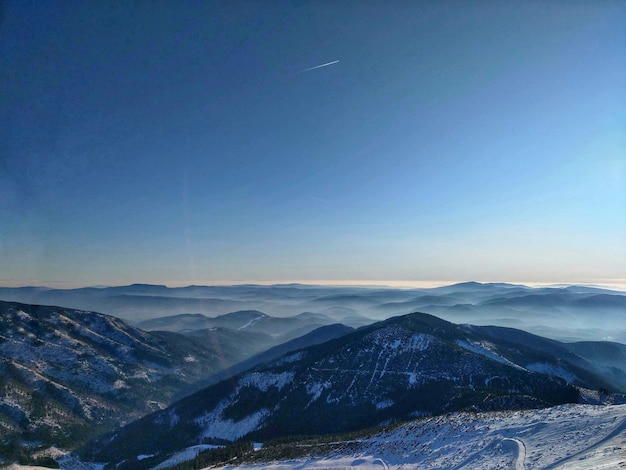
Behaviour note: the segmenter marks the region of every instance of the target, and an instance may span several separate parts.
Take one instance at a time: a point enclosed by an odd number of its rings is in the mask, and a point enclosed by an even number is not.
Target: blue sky
[[[0,36],[3,111],[0,126],[0,285],[112,285],[152,281],[173,285],[238,281],[480,281],[626,283],[626,5],[622,2],[455,2],[252,2],[73,2],[5,1]],[[312,70],[305,69],[333,61],[338,63]]]

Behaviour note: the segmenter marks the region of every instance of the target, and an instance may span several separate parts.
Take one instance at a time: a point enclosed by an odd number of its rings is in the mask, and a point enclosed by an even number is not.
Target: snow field
[[[245,470],[262,469],[282,470],[299,468],[316,469],[409,469],[413,468],[428,469],[456,468],[461,469],[492,469],[513,468],[517,470],[540,468],[559,469],[611,469],[626,468],[626,405],[597,406],[593,405],[563,405],[542,410],[483,413],[461,413],[416,421],[351,442],[350,451],[345,451],[346,443],[337,443],[336,450],[295,460],[225,467],[220,468]]]

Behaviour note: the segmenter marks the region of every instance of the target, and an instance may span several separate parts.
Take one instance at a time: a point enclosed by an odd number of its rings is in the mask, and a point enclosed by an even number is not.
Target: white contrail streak
[[[301,70],[301,72],[304,72],[309,71],[328,66],[333,65],[340,62],[339,60],[335,60],[335,61],[330,62],[315,66]]]

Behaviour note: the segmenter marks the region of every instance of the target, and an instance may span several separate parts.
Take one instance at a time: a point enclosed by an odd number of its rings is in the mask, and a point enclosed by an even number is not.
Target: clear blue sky
[[[626,279],[626,9],[624,1],[425,1],[295,1],[195,2],[13,1],[2,2],[0,37],[2,111],[0,125],[0,285],[90,285],[156,282],[174,285],[228,281],[306,280],[604,282]],[[337,60],[324,68],[305,69]]]

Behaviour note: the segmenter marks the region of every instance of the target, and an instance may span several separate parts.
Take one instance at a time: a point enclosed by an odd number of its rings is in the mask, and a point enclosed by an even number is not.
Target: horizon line
[[[310,279],[304,280],[219,280],[159,281],[131,282],[116,284],[93,284],[69,281],[45,281],[34,279],[11,280],[5,279],[0,279],[0,288],[17,288],[36,287],[56,289],[97,288],[124,287],[134,285],[141,285],[164,286],[168,288],[178,288],[196,286],[201,287],[224,286],[241,286],[245,285],[260,286],[302,285],[307,286],[338,287],[358,287],[402,289],[426,289],[449,286],[466,283],[519,285],[532,288],[545,287],[561,287],[574,286],[591,287],[622,291],[626,291],[626,279],[599,279],[591,281],[585,280],[570,282],[522,281],[482,280],[375,280],[314,280]],[[7,285],[2,281],[7,281]]]

